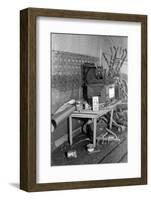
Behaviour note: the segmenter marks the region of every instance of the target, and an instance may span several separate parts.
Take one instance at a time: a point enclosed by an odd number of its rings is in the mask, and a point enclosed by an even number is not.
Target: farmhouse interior
[[[123,163],[128,162],[128,147],[127,143],[128,133],[128,123],[127,114],[128,108],[127,104],[128,98],[128,49],[127,45],[128,39],[126,36],[113,36],[91,35],[51,33],[51,38],[51,90],[51,166],[77,165],[115,163]]]

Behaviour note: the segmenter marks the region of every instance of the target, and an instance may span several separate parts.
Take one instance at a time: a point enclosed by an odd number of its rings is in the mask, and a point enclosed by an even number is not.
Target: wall
[[[1,26],[0,37],[0,53],[1,57],[0,74],[0,132],[1,136],[0,145],[0,193],[1,199],[31,200],[52,199],[70,200],[85,199],[89,200],[96,199],[107,199],[105,200],[114,199],[118,200],[137,199],[142,199],[149,200],[151,195],[151,151],[150,122],[149,124],[148,151],[149,165],[148,169],[149,169],[148,179],[149,184],[146,186],[135,186],[119,187],[95,189],[76,190],[66,191],[44,192],[32,193],[28,193],[18,190],[19,176],[19,10],[28,7],[41,7],[52,8],[67,9],[88,10],[108,12],[114,12],[146,14],[149,14],[148,31],[148,56],[151,52],[151,42],[150,38],[151,32],[151,23],[150,19],[151,15],[151,9],[150,0],[129,0],[125,1],[113,0],[79,0],[75,1],[67,0],[38,0],[34,1],[24,0],[20,1],[18,0],[10,1],[6,0],[1,2],[0,13]],[[151,72],[150,67],[148,69],[148,84],[151,85]],[[149,112],[149,122],[151,119],[151,109],[150,104],[148,104]],[[148,61],[150,66],[151,62],[151,58],[149,56]],[[149,102],[151,101],[150,96],[150,85],[149,88]]]
[[[99,51],[98,51],[101,45],[102,47],[104,40],[99,40],[97,36],[84,35],[70,34],[53,34],[52,36],[53,50],[58,50],[56,51],[62,50],[66,52],[70,52],[74,53],[81,54],[98,57],[99,55]]]

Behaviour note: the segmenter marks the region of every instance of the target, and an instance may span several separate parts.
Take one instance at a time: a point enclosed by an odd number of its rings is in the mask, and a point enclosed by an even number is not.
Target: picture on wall
[[[138,185],[143,185],[147,184],[147,15],[138,14],[114,13],[52,9],[36,8],[27,8],[20,11],[20,189],[31,192],[39,191],[92,188]]]
[[[97,164],[122,163],[128,163],[128,87],[128,36],[104,35],[97,35],[62,33],[51,33],[50,38],[51,42],[50,49],[51,58],[50,67],[51,87],[50,85],[51,95],[51,154],[50,165],[53,166],[78,165]]]

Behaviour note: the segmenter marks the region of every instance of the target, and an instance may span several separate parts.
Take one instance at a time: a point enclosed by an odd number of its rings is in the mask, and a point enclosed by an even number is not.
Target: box
[[[93,96],[92,99],[92,107],[93,111],[99,111],[99,97],[97,96]]]

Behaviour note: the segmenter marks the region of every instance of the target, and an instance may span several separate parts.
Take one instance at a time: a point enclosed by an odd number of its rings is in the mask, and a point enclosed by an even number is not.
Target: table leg
[[[97,119],[95,117],[93,120],[93,143],[94,149],[96,146],[96,131]]]
[[[69,116],[69,141],[71,146],[73,142],[72,139],[72,118],[73,117]]]
[[[110,119],[109,129],[113,129],[112,128],[113,115],[114,110],[112,108],[111,112]]]

